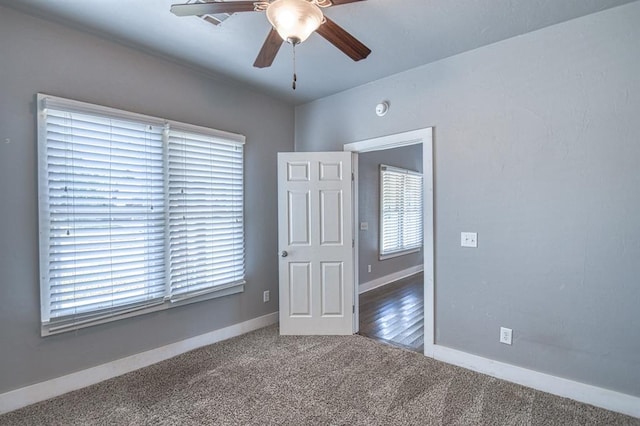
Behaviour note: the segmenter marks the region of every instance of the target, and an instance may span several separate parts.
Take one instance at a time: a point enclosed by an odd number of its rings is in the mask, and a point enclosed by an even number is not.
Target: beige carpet
[[[0,424],[7,425],[464,425],[640,425],[639,420],[530,389],[429,359],[416,353],[388,346],[360,336],[336,337],[279,337],[276,327],[269,327],[246,335],[200,349],[138,371],[1,416]]]

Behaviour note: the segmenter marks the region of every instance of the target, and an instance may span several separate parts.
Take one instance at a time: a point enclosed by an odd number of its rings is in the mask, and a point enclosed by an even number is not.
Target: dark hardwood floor
[[[423,273],[419,273],[365,293],[359,295],[359,310],[360,334],[372,338],[394,345],[399,346],[418,352],[423,352],[424,344],[424,304]]]

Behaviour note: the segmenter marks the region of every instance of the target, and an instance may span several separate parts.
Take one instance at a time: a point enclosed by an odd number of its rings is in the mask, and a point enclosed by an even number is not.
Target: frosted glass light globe
[[[322,12],[318,6],[306,0],[276,0],[269,5],[266,11],[267,18],[283,40],[293,44],[297,44],[306,40],[322,23],[324,19]]]

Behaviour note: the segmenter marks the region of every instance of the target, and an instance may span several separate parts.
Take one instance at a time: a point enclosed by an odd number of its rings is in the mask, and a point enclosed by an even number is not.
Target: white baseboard
[[[225,340],[278,322],[278,311],[270,314],[217,330],[167,345],[70,374],[0,394],[0,414],[4,413],[72,391],[157,363],[197,348]]]
[[[549,393],[631,416],[640,418],[640,398],[630,395],[570,380],[474,355],[457,350],[438,345],[432,345],[433,357],[438,360],[532,388]]]
[[[363,283],[359,285],[359,294],[361,294],[374,289],[385,285],[398,280],[412,275],[423,271],[423,265],[418,265],[379,278]]]

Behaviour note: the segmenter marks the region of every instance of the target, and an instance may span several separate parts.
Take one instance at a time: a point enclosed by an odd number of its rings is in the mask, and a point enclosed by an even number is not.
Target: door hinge
[[[352,305],[352,313],[356,314],[355,313],[355,305]]]
[[[351,180],[354,181],[355,180],[355,176],[353,171],[351,174]]]
[[[356,247],[355,246],[355,241],[356,240],[352,239],[352,248]]]

